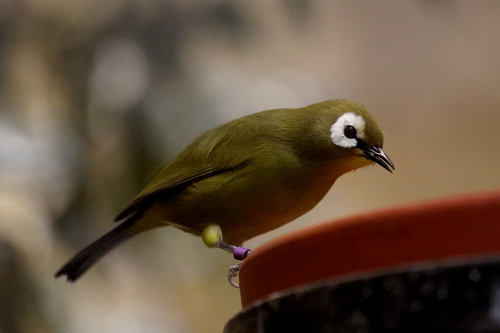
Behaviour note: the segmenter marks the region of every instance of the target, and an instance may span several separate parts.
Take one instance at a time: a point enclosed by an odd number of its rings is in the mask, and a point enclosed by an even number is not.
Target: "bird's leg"
[[[251,250],[247,248],[234,246],[224,242],[221,240],[214,246],[222,249],[232,253],[234,258],[242,261],[250,254]],[[239,271],[241,267],[241,263],[234,265],[230,266],[228,272],[228,280],[231,286],[236,287],[234,288],[239,288],[239,284],[233,280],[238,276]]]
[[[207,247],[212,248],[216,247],[224,250],[233,254],[233,257],[237,260],[243,261],[247,257],[251,251],[250,249],[242,247],[232,245],[227,243],[222,240],[222,232],[220,226],[215,224],[205,227],[202,233],[202,238],[204,242]],[[241,266],[241,264],[237,264],[230,267],[228,273],[228,279],[230,284],[234,287],[239,288],[239,285],[233,280],[237,276]]]

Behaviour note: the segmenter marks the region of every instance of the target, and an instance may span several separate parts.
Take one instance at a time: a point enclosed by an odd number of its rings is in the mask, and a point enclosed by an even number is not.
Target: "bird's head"
[[[376,163],[391,172],[395,169],[392,162],[382,149],[384,138],[384,134],[375,120],[367,110],[362,105],[346,100],[331,100],[309,106],[309,108],[318,112],[316,115],[319,122],[315,122],[322,128],[315,132],[317,133],[321,132],[323,147],[328,146],[330,151],[333,153],[336,159],[342,159],[346,165],[346,169],[354,169],[372,163]],[[329,138],[325,138],[325,133],[328,133]]]

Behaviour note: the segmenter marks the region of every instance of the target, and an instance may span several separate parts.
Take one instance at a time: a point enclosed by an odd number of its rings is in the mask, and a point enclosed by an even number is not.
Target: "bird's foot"
[[[236,278],[240,269],[241,265],[241,263],[229,267],[228,274],[228,280],[231,286],[236,287],[234,288],[239,288],[239,284],[234,281],[234,278]]]
[[[243,261],[250,254],[251,250],[247,248],[231,245],[222,241],[218,241],[216,245],[217,248],[220,248],[233,254],[233,257],[237,260]],[[228,274],[228,280],[231,286],[236,287],[234,288],[239,288],[239,284],[234,281],[234,280],[238,275],[241,265],[241,263],[229,267]]]
[[[224,250],[233,254],[233,257],[237,260],[243,261],[247,257],[251,251],[250,249],[238,246],[235,246],[227,243],[222,240],[222,232],[220,226],[214,224],[208,226],[204,229],[202,234],[202,238],[206,246],[211,248],[216,247]],[[240,285],[233,280],[237,277],[241,266],[241,264],[237,264],[230,267],[228,273],[228,278],[230,285],[238,289]]]

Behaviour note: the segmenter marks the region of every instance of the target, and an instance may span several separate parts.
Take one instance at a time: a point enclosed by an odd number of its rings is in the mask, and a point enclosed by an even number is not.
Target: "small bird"
[[[162,226],[172,226],[197,236],[207,237],[215,225],[221,232],[225,242],[235,245],[288,223],[309,211],[321,200],[340,176],[357,168],[376,163],[392,173],[394,165],[382,150],[384,135],[375,120],[363,106],[347,100],[330,100],[296,109],[279,109],[264,111],[242,117],[205,132],[158,172],[148,184],[116,218],[120,224],[79,252],[56,273],[56,277],[66,274],[68,281],[75,281],[100,258],[122,242],[142,232]]]

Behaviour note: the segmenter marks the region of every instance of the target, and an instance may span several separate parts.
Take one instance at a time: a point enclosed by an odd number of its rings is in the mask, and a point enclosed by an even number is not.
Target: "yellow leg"
[[[202,239],[205,245],[210,248],[214,248],[221,240],[222,242],[222,232],[220,226],[215,224],[212,224],[206,227],[205,227],[202,233]]]
[[[233,254],[234,258],[238,260],[244,260],[250,252],[248,248],[239,247],[225,243],[222,239],[222,232],[220,226],[215,224],[213,224],[204,228],[201,236],[204,243],[207,247],[212,248],[216,247],[224,250]],[[234,281],[235,276],[236,278],[242,264],[238,264],[230,267],[228,273],[228,279],[230,284],[234,287],[239,288],[239,284]]]

